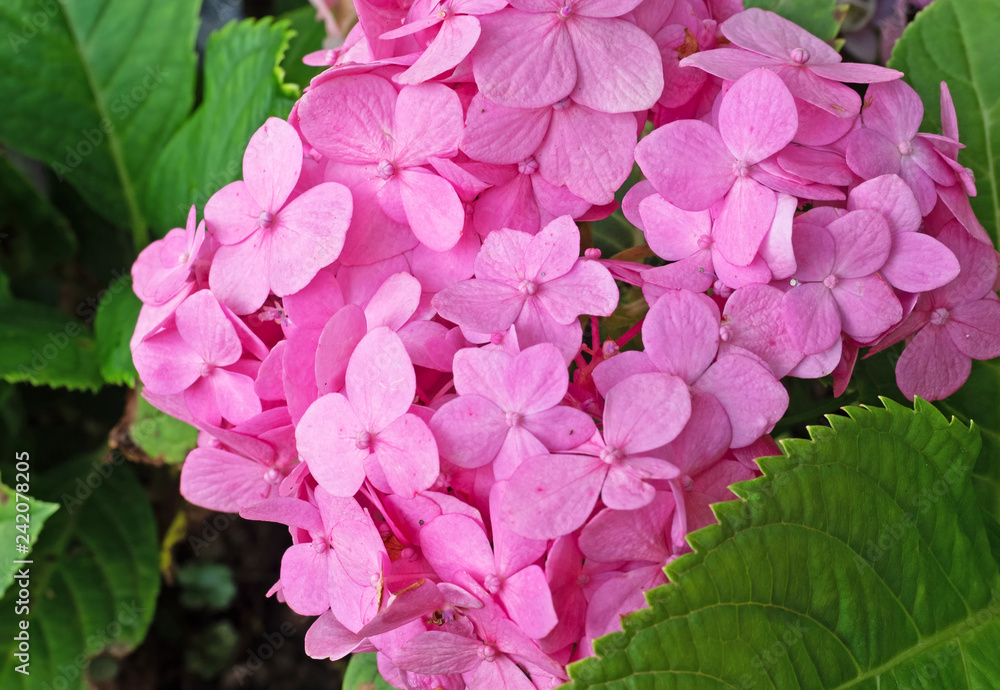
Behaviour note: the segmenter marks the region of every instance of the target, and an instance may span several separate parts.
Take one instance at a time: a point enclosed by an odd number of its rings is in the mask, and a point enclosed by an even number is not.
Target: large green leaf
[[[110,464],[103,464],[95,454],[59,466],[43,482],[35,481],[39,496],[62,503],[62,508],[48,521],[42,539],[36,544],[30,574],[30,677],[17,673],[14,637],[18,621],[25,617],[14,615],[13,590],[0,604],[0,686],[6,690],[45,688],[43,682],[59,688],[84,688],[85,660],[111,647],[119,654],[135,647],[144,637],[152,619],[159,587],[158,554],[155,519],[149,502],[131,467],[119,456]]]
[[[138,0],[5,0],[0,7],[0,35],[5,37],[0,46],[0,100],[4,105],[4,115],[0,120],[0,141],[52,166],[59,177],[76,187],[96,211],[120,226],[131,226],[136,243],[145,244],[146,226],[138,201],[138,190],[154,157],[192,108],[196,59],[193,50],[200,0],[145,1]]]
[[[1000,34],[1000,11],[995,0],[937,0],[918,14],[894,48],[889,65],[906,73],[906,79],[920,94],[925,108],[924,131],[940,132],[939,94],[941,81],[946,81],[956,106],[961,141],[967,146],[959,154],[959,162],[975,171],[978,196],[972,199],[973,208],[995,242],[1000,238],[1000,96],[1000,62],[997,58],[997,39]]]
[[[184,223],[191,205],[196,203],[201,208],[210,196],[223,186],[241,177],[243,152],[252,135],[269,116],[286,117],[291,108],[294,91],[284,85],[280,63],[290,41],[289,23],[266,20],[230,23],[210,37],[206,51],[204,100],[195,113],[174,136],[156,162],[144,191],[144,197],[150,223],[158,235]]]
[[[0,305],[0,379],[13,383],[20,382],[73,389],[96,390],[103,384],[98,361],[96,344],[87,327],[61,311],[45,305],[14,299]]]
[[[746,8],[755,7],[775,12],[804,28],[811,33],[827,41],[833,39],[838,33],[840,26],[837,16],[837,0],[743,0]]]
[[[383,680],[379,673],[377,665],[376,654],[372,653],[352,654],[349,660],[342,684],[343,690],[393,690],[391,686]]]
[[[143,397],[137,393],[134,420],[129,428],[130,439],[152,460],[172,464],[181,464],[188,454],[197,444],[198,430],[190,425],[155,408]]]
[[[30,456],[25,452],[17,454],[15,467],[22,462],[29,468],[27,472],[14,472],[8,479],[13,486],[0,483],[0,543],[5,545],[5,554],[0,560],[0,598],[9,586],[13,581],[14,573],[26,566],[15,561],[31,559],[31,552],[40,535],[44,522],[59,508],[58,504],[38,500],[25,495],[30,489],[31,483]]]
[[[831,427],[810,427],[812,439],[783,441],[784,456],[760,460],[764,476],[733,488],[744,499],[715,506],[719,522],[688,537],[695,551],[666,567],[672,583],[647,593],[652,607],[626,617],[624,631],[596,641],[597,656],[571,666],[572,688],[675,688],[886,689],[913,688],[1000,688],[1000,577],[970,478],[981,443],[978,430],[947,419],[930,404],[918,400],[915,411],[885,400],[886,408],[847,408],[848,416],[829,416]]]
[[[133,291],[131,277],[126,276],[111,282],[98,307],[94,325],[101,376],[106,382],[117,385],[127,385],[134,388],[138,375],[132,361],[129,343],[135,328],[142,303]]]
[[[280,18],[288,20],[296,34],[292,39],[282,63],[285,74],[285,80],[291,84],[295,84],[302,88],[308,85],[312,78],[322,72],[325,68],[306,65],[301,61],[305,55],[322,49],[323,41],[326,35],[325,24],[317,20],[315,8],[310,5],[282,14]]]

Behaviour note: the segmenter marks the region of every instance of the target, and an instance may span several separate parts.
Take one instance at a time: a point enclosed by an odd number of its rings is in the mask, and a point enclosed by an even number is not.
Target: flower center
[[[215,367],[212,363],[204,362],[201,367],[200,376],[202,377],[206,377],[211,375],[215,368]]]
[[[378,573],[373,573],[370,577],[370,585],[373,587],[377,587],[381,579],[381,575]]]
[[[524,175],[530,175],[535,173],[539,166],[535,158],[530,156],[518,164],[518,173]]]
[[[509,411],[505,413],[505,419],[507,426],[512,428],[520,426],[523,419],[523,417],[519,412]]]
[[[616,342],[609,338],[602,343],[602,351],[605,358],[607,358],[617,354],[620,349]]]
[[[720,325],[719,333],[719,337],[721,342],[727,342],[731,339],[732,335],[732,331],[731,327],[727,324]]]
[[[931,315],[930,320],[931,323],[938,326],[943,326],[948,320],[950,316],[949,310],[943,307],[941,307],[934,310]]]
[[[478,649],[478,655],[481,660],[489,662],[494,662],[496,655],[496,650],[491,645],[485,644]]]
[[[747,162],[741,160],[734,163],[733,171],[736,176],[741,178],[745,177],[749,174],[750,166]]]
[[[534,295],[537,291],[537,285],[532,281],[528,280],[524,280],[519,286],[518,288],[521,293],[529,296]]]
[[[683,475],[680,480],[681,485],[684,491],[689,492],[693,491],[693,478],[687,475]]]
[[[274,215],[270,212],[265,210],[260,213],[257,223],[259,228],[266,229],[270,228],[272,226],[274,219]]]
[[[802,48],[796,48],[791,51],[791,57],[792,61],[796,64],[805,64],[809,60],[810,56],[809,52]]]
[[[584,260],[596,260],[600,259],[602,254],[600,248],[587,248],[584,252]]]
[[[265,473],[263,478],[266,483],[272,485],[276,485],[280,483],[281,479],[281,475],[275,468],[270,468]]]
[[[499,332],[491,333],[490,340],[491,344],[497,346],[502,344],[504,339],[504,334]]]
[[[320,536],[314,537],[311,545],[314,551],[318,554],[322,554],[327,550],[328,546],[327,542]]]
[[[913,150],[912,145],[910,141],[905,141],[900,143],[899,143],[897,148],[901,155],[906,156],[911,155]]]
[[[829,289],[833,289],[837,286],[839,281],[836,275],[830,274],[823,281],[823,285]]]
[[[186,264],[190,259],[190,254],[186,252],[179,254],[177,261],[177,264],[180,265]]]
[[[558,16],[562,19],[566,19],[570,17],[572,13],[572,9],[568,4],[561,7],[558,11]]]
[[[485,589],[492,594],[496,594],[499,590],[502,584],[500,579],[494,574],[490,574],[485,578],[484,585]]]
[[[560,111],[564,110],[568,107],[570,103],[570,99],[568,98],[564,98],[557,102],[552,106],[554,110]]]
[[[605,463],[609,465],[613,465],[617,463],[622,459],[623,455],[622,451],[614,447],[606,446],[600,451],[600,459]]]
[[[709,249],[712,245],[713,241],[711,236],[707,234],[702,234],[698,239],[697,244],[700,250],[704,250]]]
[[[396,171],[394,166],[389,160],[383,160],[378,163],[376,171],[377,176],[383,180],[387,180],[394,176]]]
[[[577,585],[582,587],[588,584],[590,580],[590,575],[580,574],[577,579]]]
[[[374,435],[366,430],[358,431],[356,438],[356,447],[360,450],[370,449],[374,442]]]

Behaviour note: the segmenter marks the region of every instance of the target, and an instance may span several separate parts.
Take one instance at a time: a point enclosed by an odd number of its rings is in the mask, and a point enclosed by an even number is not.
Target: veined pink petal
[[[713,228],[713,234],[719,251],[728,261],[738,266],[745,266],[751,263],[772,223],[777,206],[777,198],[775,193],[749,177],[738,177],[726,197],[724,206]]]
[[[846,159],[850,169],[863,178],[869,179],[888,174],[899,174],[901,170],[900,161],[900,154],[895,144],[880,133],[873,129],[861,128],[849,135]]]
[[[662,64],[656,44],[650,36],[633,24],[621,19],[574,16],[565,22],[579,69],[572,97],[575,102],[607,113],[622,113],[646,110],[655,104],[664,88]],[[629,46],[627,51],[618,50],[619,46]]]
[[[340,624],[332,612],[328,611],[314,621],[307,631],[304,642],[304,647],[307,655],[315,659],[328,659],[335,660],[343,658],[354,651],[361,643],[361,638]]]
[[[438,477],[440,469],[438,451],[434,436],[421,419],[414,414],[406,414],[393,422],[379,433],[373,447],[379,462],[393,492],[401,496],[410,497],[429,488]]]
[[[525,255],[532,240],[533,234],[502,229],[487,235],[475,263],[476,278],[504,283],[517,287],[524,278],[525,270]],[[562,223],[551,230],[555,234],[556,230],[565,227]],[[576,256],[579,256],[579,245],[577,240]],[[543,255],[540,248],[536,248],[536,252]],[[555,241],[556,237],[549,239],[550,244]]]
[[[327,562],[329,551],[318,553],[309,542],[290,546],[282,557],[281,568],[282,593],[288,606],[298,614],[312,616],[319,615],[330,609],[330,594],[328,586]]]
[[[952,252],[939,241],[931,236],[916,232],[905,232],[894,235],[890,256],[880,271],[887,281],[897,289],[913,293],[929,291],[943,286],[955,279],[959,274],[960,266],[958,260]]]
[[[392,275],[383,282],[364,310],[367,323],[369,329],[385,326],[394,331],[398,330],[413,316],[419,304],[421,289],[420,283],[410,274],[406,272],[400,272]]]
[[[601,362],[593,372],[593,378],[599,392],[605,397],[612,387],[629,376],[641,373],[654,373],[659,370],[650,359],[646,352],[627,350]]]
[[[851,190],[847,204],[848,212],[862,208],[878,211],[885,218],[893,234],[918,231],[922,219],[916,199],[909,187],[898,175],[884,175],[865,181]]]
[[[1000,300],[986,298],[957,305],[950,313],[950,317],[944,326],[952,340],[956,349],[964,355],[977,360],[989,360],[1000,356]]]
[[[380,206],[376,196],[376,189],[383,181],[376,178],[353,188],[354,209],[342,252],[339,258],[340,263],[347,266],[366,265],[391,258],[415,247],[419,242],[405,222],[397,222],[387,216]]]
[[[474,669],[483,663],[478,656],[478,651],[483,645],[477,639],[461,636],[453,633],[435,630],[419,633],[401,646],[391,659],[399,668],[421,674],[444,674],[463,673]]]
[[[689,419],[691,412],[690,394],[687,386],[681,378],[672,374],[660,373],[632,375],[613,387],[606,396],[603,433],[607,444],[626,455],[634,455],[665,445],[677,436]]]
[[[671,203],[685,210],[692,211],[706,210],[727,193],[737,178],[733,170],[735,161],[717,130],[704,122],[693,120],[674,121],[657,129],[641,140],[636,147],[636,162],[660,194]]]
[[[785,293],[770,285],[750,285],[734,292],[726,303],[722,328],[726,336],[719,349],[722,354],[741,348],[751,352],[761,358],[770,368],[775,377],[782,378],[802,359],[803,354],[793,343],[782,319],[782,301]]]
[[[651,249],[659,256],[669,261],[676,261],[686,258],[700,249],[699,240],[704,237],[711,238],[711,217],[709,211],[691,212],[678,208],[654,192],[639,203],[639,211],[644,229],[645,238]]]
[[[282,497],[272,497],[241,508],[239,512],[244,519],[274,522],[311,532],[319,533],[324,530],[324,525],[318,508],[310,502],[296,498]]]
[[[244,181],[237,181],[227,185],[210,197],[205,206],[205,217],[209,232],[220,244],[227,245],[239,243],[258,229],[258,219],[264,208],[253,198],[253,194]]]
[[[552,451],[560,451],[569,450],[579,445],[582,439],[589,439],[593,434],[596,428],[588,415],[582,411],[571,407],[559,406],[533,413],[525,417],[522,423],[523,427]]]
[[[241,315],[253,313],[262,306],[270,293],[270,284],[268,278],[268,247],[264,247],[266,240],[262,233],[253,233],[237,244],[221,246],[215,254],[209,276],[209,286],[216,297],[234,312]]]
[[[832,271],[839,278],[853,278],[866,276],[880,269],[888,257],[892,243],[892,237],[887,224],[882,215],[876,211],[865,209],[858,209],[836,219],[827,226],[827,231],[833,237],[835,249],[835,258]]]
[[[665,540],[665,529],[674,511],[674,502],[669,493],[662,492],[647,506],[642,510],[624,511],[604,509],[590,520],[580,534],[580,548],[586,558],[604,562],[627,561],[648,561],[656,563],[665,561],[672,551]]]
[[[407,219],[414,234],[424,245],[435,251],[446,251],[455,246],[461,235],[465,220],[465,212],[460,199],[451,184],[441,176],[418,169],[408,169],[399,173],[400,192]]]
[[[363,463],[370,453],[369,448],[358,448],[358,434],[364,429],[348,399],[337,393],[322,396],[310,405],[296,427],[296,443],[303,460],[309,463],[310,472],[320,485],[334,496],[353,496],[363,483],[365,475]]]
[[[611,275],[605,267],[594,261],[581,260],[576,262],[571,271],[565,275],[540,285],[536,297],[537,302],[541,303],[556,322],[565,325],[575,322],[579,315],[584,314],[599,316],[610,316],[618,306],[619,292]]]
[[[646,354],[659,370],[676,375],[688,383],[694,383],[715,358],[719,342],[719,316],[717,306],[688,290],[668,291],[651,307],[644,322],[642,331]]]
[[[633,466],[633,460],[640,459],[659,463],[668,464],[664,461],[652,458],[638,458],[631,457],[617,464],[611,466],[602,489],[602,500],[610,509],[628,511],[637,509],[650,505],[656,494],[656,489],[645,481],[650,475]]]
[[[272,228],[262,232],[272,234],[268,263],[268,277],[272,291],[279,296],[292,294],[304,288],[319,271],[337,259],[342,250],[353,210],[352,198],[348,188],[336,183],[323,183],[308,190],[296,198],[278,213]]]
[[[399,28],[382,34],[378,37],[384,40],[401,38],[433,27],[441,23],[444,19],[437,13],[410,21]]]
[[[732,444],[732,425],[725,407],[713,394],[704,392],[692,393],[692,414],[686,426],[669,446],[670,453],[666,455],[683,475],[693,476],[710,466],[715,465]]]
[[[862,343],[870,341],[898,323],[902,318],[902,307],[894,292],[877,273],[868,276],[846,279],[839,282],[831,292],[839,307],[841,326],[844,332]]]
[[[756,68],[778,68],[782,63],[771,57],[765,56],[738,48],[728,47],[721,47],[712,50],[700,51],[684,58],[679,63],[681,67],[696,67],[708,73],[731,81],[735,81]]]
[[[778,75],[795,97],[820,109],[842,120],[846,120],[848,128],[859,111],[862,105],[860,96],[851,88],[841,83],[822,78],[807,67],[797,66],[788,66],[778,71]]]
[[[919,396],[927,400],[936,400],[948,397],[964,384],[971,372],[971,359],[958,351],[945,328],[930,324],[917,333],[905,348],[896,365],[896,379],[901,391],[909,399]]]
[[[521,464],[509,481],[501,507],[503,517],[514,531],[530,539],[549,539],[568,534],[583,524],[595,505],[609,467],[598,458],[575,455],[550,455],[530,459]]]
[[[499,594],[500,599],[511,618],[525,634],[533,639],[540,639],[549,633],[555,626],[558,621],[553,605],[551,593],[544,573],[538,565],[531,565],[512,574],[503,582]]]
[[[397,97],[396,89],[386,79],[370,74],[362,74],[331,79],[305,94],[298,104],[299,121],[303,134],[310,144],[325,155],[347,164],[366,164],[388,159],[392,151],[393,116]],[[331,116],[336,118],[337,127],[328,126]]]
[[[488,576],[496,573],[493,550],[482,526],[470,518],[460,514],[444,514],[433,519],[420,530],[420,544],[423,554],[442,580],[453,582],[458,571],[465,571],[481,582]]]
[[[550,14],[531,13],[511,8],[480,18],[483,32],[479,42],[472,54],[475,79],[481,93],[491,101],[510,107],[535,108],[548,106],[568,96],[578,81],[577,61],[565,22],[559,19],[554,12]]]
[[[743,48],[765,55],[783,59],[792,64],[792,51],[796,48],[805,49],[807,53],[808,65],[840,62],[840,56],[833,48],[794,23],[774,13],[757,8],[749,8],[728,18],[721,26],[722,33],[733,43]]]
[[[456,66],[471,52],[480,37],[481,29],[479,20],[472,16],[456,15],[444,20],[437,35],[413,65],[395,78],[398,84],[419,84],[431,79]]]
[[[233,424],[238,424],[247,420],[261,412],[261,403],[254,390],[254,380],[249,376],[224,369],[215,369],[211,375],[204,380],[209,382],[222,417]]]
[[[330,319],[320,334],[315,355],[315,371],[317,391],[320,396],[327,393],[338,392],[343,388],[349,359],[357,344],[367,332],[368,328],[363,311],[355,305],[346,305]]]
[[[229,322],[216,299],[209,290],[201,290],[189,296],[176,310],[176,327],[181,337],[205,362],[215,366],[227,366],[237,361],[242,353],[242,347],[233,325]]]
[[[198,381],[201,376],[204,360],[186,343],[177,330],[168,329],[138,342],[133,351],[133,361],[144,385],[150,392],[165,395],[169,395],[179,393]]]
[[[415,376],[412,364],[399,337],[387,327],[379,327],[372,330],[361,340],[351,357],[346,374],[346,386],[347,396],[359,419],[368,431],[374,433],[380,431],[407,412],[413,400],[415,392]]]
[[[452,322],[482,333],[490,333],[506,331],[522,311],[526,298],[516,288],[489,280],[468,280],[456,284],[438,293],[432,300],[432,305],[442,317]]]
[[[839,63],[835,64],[810,64],[809,69],[819,76],[833,81],[851,83],[871,83],[895,81],[903,76],[902,72],[875,65],[856,63]]]
[[[522,424],[508,428],[502,444],[493,461],[492,472],[493,478],[498,482],[508,479],[513,473],[526,459],[547,453],[548,449]]]
[[[514,324],[517,330],[518,342],[524,348],[545,342],[555,345],[563,355],[567,365],[576,356],[582,341],[582,327],[578,319],[572,319],[570,323],[563,324],[554,319],[539,300],[533,299],[526,301]]]
[[[841,327],[841,319],[837,304],[828,288],[821,283],[802,283],[788,291],[782,299],[782,316],[788,332],[796,346],[805,354],[815,354],[828,349],[839,338]]]
[[[189,453],[182,467],[180,489],[182,495],[190,502],[208,509],[223,512],[238,512],[244,507],[268,497],[272,490],[276,493],[277,486],[267,483],[264,475],[270,470],[266,465],[220,449],[210,448],[196,448]]]
[[[430,427],[434,434],[442,457],[459,467],[474,468],[485,465],[492,461],[503,444],[508,432],[503,413],[493,402],[477,395],[463,395],[444,404],[432,417]],[[563,363],[560,355],[559,364]]]
[[[406,86],[400,91],[396,104],[393,128],[394,139],[394,164],[400,167],[409,167],[426,164],[428,157],[452,158],[457,152],[462,133],[463,119],[462,106],[456,93],[445,85],[436,83],[417,86]]]
[[[566,275],[576,264],[580,254],[580,233],[573,219],[568,216],[560,216],[549,223],[533,237],[528,240],[520,261],[511,261],[511,266],[516,269],[523,265],[523,278],[539,284],[546,283]]]
[[[748,445],[772,429],[774,425],[785,413],[789,400],[787,390],[763,365],[748,356],[733,354],[720,357],[706,372],[693,387],[696,392],[709,393],[716,397],[725,409],[732,427],[732,446],[737,448]]]
[[[293,127],[283,120],[271,116],[257,131],[251,139],[244,154],[243,171],[246,186],[255,200],[263,209],[275,213],[282,207],[296,185],[302,168],[303,148],[298,134]]]
[[[462,151],[477,161],[500,164],[514,164],[525,160],[537,150],[548,130],[552,108],[511,108],[498,105],[487,100],[480,94],[475,94],[469,106],[461,146]]]
[[[505,373],[513,357],[502,350],[465,348],[456,353],[453,364],[455,388],[460,395],[477,395],[493,402],[500,406],[509,406],[509,401],[506,389]]]
[[[558,404],[567,393],[568,379],[562,356],[553,345],[541,344],[526,349],[514,357],[504,374],[504,383],[507,393],[507,400],[511,410],[520,414],[527,415],[549,409]]]
[[[719,131],[730,152],[743,164],[752,165],[778,152],[791,141],[798,127],[798,119],[793,98],[782,81],[773,71],[766,69],[756,69],[737,81],[723,98],[719,110]]]
[[[785,194],[778,194],[775,214],[770,228],[759,248],[759,255],[767,264],[774,279],[781,279],[790,277],[796,272],[797,266],[792,237],[793,229],[793,220],[798,200],[793,196]]]
[[[581,16],[603,18],[618,17],[633,10],[641,4],[641,0],[575,0],[572,4],[573,11]]]
[[[885,136],[894,144],[909,142],[916,136],[923,118],[923,106],[919,96],[909,85],[902,81],[893,81],[889,83],[876,83],[868,87],[865,96],[866,106],[862,113],[862,120],[866,128],[871,128]]]

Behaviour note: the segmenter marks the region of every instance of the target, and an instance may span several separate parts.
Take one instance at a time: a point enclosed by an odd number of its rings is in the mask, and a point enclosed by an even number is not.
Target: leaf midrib
[[[134,249],[137,253],[148,244],[148,228],[137,201],[136,194],[124,157],[116,128],[107,133],[109,151],[118,176],[129,212]],[[102,123],[110,119],[103,97],[87,59],[82,40],[72,19],[66,10],[64,4],[61,2],[57,4],[69,31],[77,57],[85,75],[89,88]],[[107,1],[101,9],[102,14],[108,5]]]

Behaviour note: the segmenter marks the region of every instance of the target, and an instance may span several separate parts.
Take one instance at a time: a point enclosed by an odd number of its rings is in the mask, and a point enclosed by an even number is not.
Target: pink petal
[[[306,140],[324,155],[347,164],[366,164],[388,159],[392,151],[393,114],[397,97],[396,89],[386,79],[368,74],[361,74],[336,78],[326,82],[306,93],[298,104],[299,123]],[[337,113],[337,127],[328,126],[330,113]]]
[[[227,245],[239,243],[258,229],[258,219],[264,208],[253,198],[253,194],[244,182],[236,181],[224,187],[213,195],[205,204],[205,218],[210,233],[220,244]]]
[[[462,133],[463,119],[462,107],[456,92],[442,84],[424,84],[419,86],[405,86],[400,92],[397,100],[393,127],[394,141],[394,165],[403,168],[425,164],[430,157],[452,158],[457,152]]]
[[[407,220],[414,234],[424,245],[435,251],[446,251],[455,246],[461,235],[465,220],[465,212],[461,201],[451,184],[443,178],[419,169],[408,169],[401,172],[398,177],[401,197]]]
[[[574,318],[567,324],[560,323],[553,318],[538,299],[526,300],[522,310],[514,324],[517,330],[518,340],[521,346],[526,348],[536,344],[548,342],[554,345],[559,349],[568,365],[578,352],[582,341],[582,328],[579,320]]]
[[[793,196],[785,194],[778,194],[774,219],[759,249],[759,254],[766,262],[774,279],[787,278],[795,274],[797,266],[793,246],[792,234],[793,230],[793,217],[796,211],[797,199]]]
[[[297,183],[302,166],[303,150],[301,139],[293,127],[283,120],[271,116],[255,133],[248,144],[243,160],[243,170],[246,186],[253,198],[263,209],[274,213],[282,207]]]
[[[350,357],[357,345],[367,332],[368,328],[363,311],[355,305],[346,305],[329,320],[320,335],[315,355],[315,376],[318,395],[341,391],[344,386],[347,368]]]
[[[340,624],[332,613],[328,611],[314,621],[306,633],[304,647],[307,655],[315,659],[324,659],[339,660],[352,652],[361,644],[361,638]]]
[[[562,451],[574,448],[591,437],[596,429],[593,422],[587,414],[580,410],[565,406],[558,406],[553,408],[529,414],[522,421],[523,427],[552,451]]]
[[[688,383],[694,382],[714,360],[719,342],[719,317],[717,308],[695,293],[685,290],[668,291],[651,308],[643,324],[643,341],[648,357],[660,371],[675,374]]]
[[[900,390],[910,399],[919,396],[927,400],[938,400],[948,397],[964,384],[971,372],[971,359],[957,350],[952,339],[943,327],[929,325],[922,329],[908,344],[896,364],[896,377]]]
[[[607,113],[622,113],[646,110],[655,104],[663,90],[662,63],[655,43],[650,36],[634,25],[622,19],[594,18],[577,15],[566,23],[579,69],[575,87],[571,95],[575,102]],[[630,46],[628,51],[617,50],[614,46]]]
[[[177,330],[186,343],[206,362],[216,366],[224,366],[232,364],[237,361],[242,353],[242,348],[234,327],[228,320],[218,302],[209,290],[201,290],[191,295],[177,308],[176,317]]]
[[[892,81],[896,80],[903,76],[901,72],[876,65],[856,63],[839,63],[837,64],[810,64],[809,68],[816,74],[830,80],[849,83],[872,83]]]
[[[839,307],[841,326],[844,332],[860,342],[868,342],[888,330],[902,319],[902,308],[894,292],[877,273],[869,276],[842,280],[831,292]]]
[[[674,439],[688,421],[691,412],[690,394],[684,380],[672,374],[652,373],[631,376],[614,386],[606,395],[604,421],[604,436],[608,446],[614,447],[627,455],[633,455],[662,446]]]
[[[371,432],[380,431],[407,412],[415,394],[415,376],[411,362],[399,337],[386,327],[379,327],[369,332],[360,342],[351,357],[346,374],[346,386],[347,396],[363,425]]]
[[[567,274],[576,264],[580,254],[580,236],[578,228],[571,217],[564,215],[548,223],[542,230],[529,240],[523,252],[523,277],[537,283],[546,283]],[[510,267],[517,267],[521,261],[510,261]]]
[[[605,509],[589,521],[580,534],[580,548],[586,558],[604,562],[627,561],[641,561],[664,562],[671,551],[666,542],[664,530],[674,511],[674,502],[670,494],[661,492],[649,505],[640,510],[624,511]]]
[[[373,448],[393,492],[399,495],[409,497],[427,489],[437,480],[440,471],[437,446],[433,435],[424,422],[416,415],[406,414],[390,424],[379,433]]]
[[[483,646],[478,640],[443,631],[427,631],[416,635],[408,641],[393,655],[392,660],[400,669],[422,674],[444,674],[461,673],[472,670],[482,664],[477,651]]]
[[[481,525],[466,516],[458,514],[447,514],[434,518],[420,530],[420,545],[423,554],[439,576],[446,581],[454,581],[456,573],[464,570],[481,582],[489,575],[496,573],[493,550]]]
[[[576,322],[579,315],[610,316],[618,306],[619,292],[611,275],[606,268],[595,261],[578,260],[568,274],[540,285],[534,300],[540,303],[557,323],[565,325]]]
[[[508,427],[504,421],[503,412],[492,402],[477,395],[463,395],[444,404],[434,415],[430,423],[430,427],[436,439],[441,456],[458,467],[475,468],[488,464],[495,457],[508,433]]]
[[[887,281],[897,289],[913,293],[933,290],[949,283],[959,275],[959,261],[951,251],[936,239],[924,234],[915,232],[907,232],[894,235],[890,257],[880,271]]]
[[[438,293],[432,300],[431,304],[442,317],[452,322],[482,333],[490,333],[506,331],[522,311],[526,298],[516,288],[489,280],[467,280],[456,284]]]
[[[923,117],[923,106],[919,96],[909,85],[902,81],[893,81],[889,83],[876,83],[868,87],[865,96],[866,106],[862,114],[862,120],[865,127],[873,129],[886,137],[894,144],[908,142],[914,138],[918,131]]]
[[[727,193],[736,179],[733,171],[734,159],[717,130],[701,121],[681,120],[660,127],[642,139],[636,147],[636,162],[660,194],[671,203],[685,210],[692,211],[706,210]]]
[[[644,229],[645,238],[651,249],[659,256],[669,261],[676,261],[686,258],[700,249],[699,240],[703,237],[711,238],[711,217],[709,211],[692,212],[683,210],[666,201],[661,195],[653,193],[642,200],[639,204],[639,211]]]
[[[456,353],[453,364],[455,387],[460,395],[477,395],[492,401],[502,407],[508,404],[508,400],[504,375],[512,359],[511,355],[501,350],[465,348]]]
[[[529,458],[546,454],[548,450],[531,432],[522,425],[509,427],[502,444],[494,459],[492,470],[493,478],[498,482],[508,479],[521,464]]]
[[[782,304],[784,292],[769,285],[750,285],[733,293],[725,305],[723,328],[727,337],[720,347],[720,353],[724,354],[734,349],[742,348],[751,352],[766,362],[775,376],[782,379],[802,358],[803,354],[793,343],[782,319]]]
[[[779,77],[767,69],[756,69],[737,81],[723,98],[719,110],[719,130],[724,142],[738,160],[749,165],[756,163],[778,152],[791,141],[798,127],[798,121],[793,98]]]
[[[140,341],[133,349],[133,360],[144,386],[152,393],[167,395],[179,393],[198,381],[201,376],[204,360],[186,343],[177,330],[168,329]]]
[[[994,299],[982,299],[958,305],[951,311],[950,318],[945,324],[945,328],[952,340],[956,349],[964,355],[979,360],[989,360],[1000,356],[1000,302]]]
[[[189,453],[182,467],[180,489],[182,495],[190,502],[213,511],[233,513],[268,496],[274,486],[266,482],[265,475],[269,468],[260,463],[223,450],[211,448],[196,448]]]
[[[870,179],[887,174],[899,174],[901,170],[900,163],[900,154],[895,144],[880,133],[872,129],[863,128],[855,131],[849,136],[846,157],[847,162],[852,171],[865,179]]]
[[[539,457],[523,462],[509,481],[502,504],[502,514],[512,529],[523,536],[532,539],[550,539],[570,533],[584,523],[595,505],[609,467],[598,458],[574,455],[552,455]]]
[[[713,228],[713,234],[719,251],[729,261],[738,266],[745,266],[751,263],[772,223],[777,205],[776,193],[752,179],[743,176],[736,180],[726,197],[725,204]]]
[[[249,376],[222,369],[217,369],[207,379],[210,383],[219,410],[223,418],[234,424],[240,424],[261,412],[261,403],[254,390],[254,380]]]
[[[320,615],[330,609],[330,595],[328,588],[327,560],[329,552],[318,553],[309,542],[290,546],[284,553],[281,563],[281,575],[282,593],[288,606],[297,613],[308,616]]]
[[[219,301],[240,315],[253,313],[262,306],[270,293],[270,286],[268,272],[268,252],[264,244],[266,240],[262,233],[254,233],[238,244],[221,246],[214,257],[209,277],[209,286]]]
[[[400,84],[419,84],[431,79],[456,66],[470,53],[479,39],[481,31],[479,19],[472,16],[453,15],[442,22],[440,31],[413,65],[395,79]]]
[[[593,372],[593,378],[598,390],[605,397],[612,387],[629,376],[641,373],[653,373],[659,370],[652,362],[645,352],[627,350],[601,362]]]
[[[384,281],[365,308],[364,312],[369,329],[385,326],[396,332],[401,327],[413,316],[419,304],[421,289],[420,283],[410,273],[400,272],[392,275]]]
[[[508,107],[535,108],[548,106],[568,96],[577,82],[577,62],[565,23],[554,14],[527,13],[516,9],[506,9],[480,18],[483,34],[473,53],[473,69],[477,86],[483,95],[490,100]]]
[[[727,47],[720,47],[712,50],[700,51],[686,57],[679,63],[681,67],[696,67],[708,73],[734,82],[756,68],[774,68],[780,64],[774,58],[761,55],[737,48]]]
[[[789,334],[796,346],[806,354],[821,353],[835,343],[840,334],[841,326],[841,318],[836,301],[828,288],[821,283],[802,283],[788,291],[782,299],[782,317]]]
[[[745,49],[791,62],[791,51],[796,48],[802,48],[808,52],[810,64],[838,63],[841,59],[838,53],[827,44],[792,22],[772,12],[756,8],[749,8],[743,12],[737,13],[722,23],[721,31],[731,42]]]
[[[835,258],[832,270],[839,278],[850,278],[866,276],[880,269],[888,257],[892,242],[892,237],[885,219],[879,212],[863,209],[858,209],[836,219],[827,226],[827,231],[833,237],[835,249]]]
[[[508,164],[518,163],[525,160],[537,150],[547,132],[552,112],[551,108],[526,109],[504,107],[488,101],[480,94],[476,94],[469,106],[460,149],[473,159],[487,163]]]
[[[669,444],[670,453],[667,457],[684,474],[689,476],[697,474],[710,465],[717,462],[732,444],[732,427],[726,409],[713,394],[695,392],[692,396],[692,412],[688,423],[677,437]]]
[[[555,626],[558,621],[552,602],[552,596],[544,573],[538,565],[531,565],[511,575],[503,582],[499,595],[500,599],[511,618],[528,637],[539,639],[548,634]]]
[[[358,449],[357,444],[357,434],[363,428],[349,401],[343,395],[334,393],[323,396],[309,406],[296,427],[296,443],[303,460],[309,463],[310,472],[320,485],[334,496],[353,496],[364,481],[365,474],[363,463],[370,453],[369,449]]]
[[[908,186],[898,175],[883,175],[864,182],[853,189],[848,198],[847,209],[851,211],[864,208],[874,210],[882,214],[894,234],[918,231],[922,219],[916,199]]]
[[[724,355],[699,379],[693,388],[698,392],[709,393],[716,397],[725,409],[732,427],[732,447],[742,447],[754,442],[762,435],[769,432],[786,411],[789,399],[786,389],[764,366],[748,356],[738,355]]]
[[[510,410],[526,415],[549,409],[558,404],[566,394],[568,379],[565,365],[562,356],[554,346],[547,344],[541,344],[526,349],[513,358],[504,375],[504,384],[507,391],[507,399]]]

